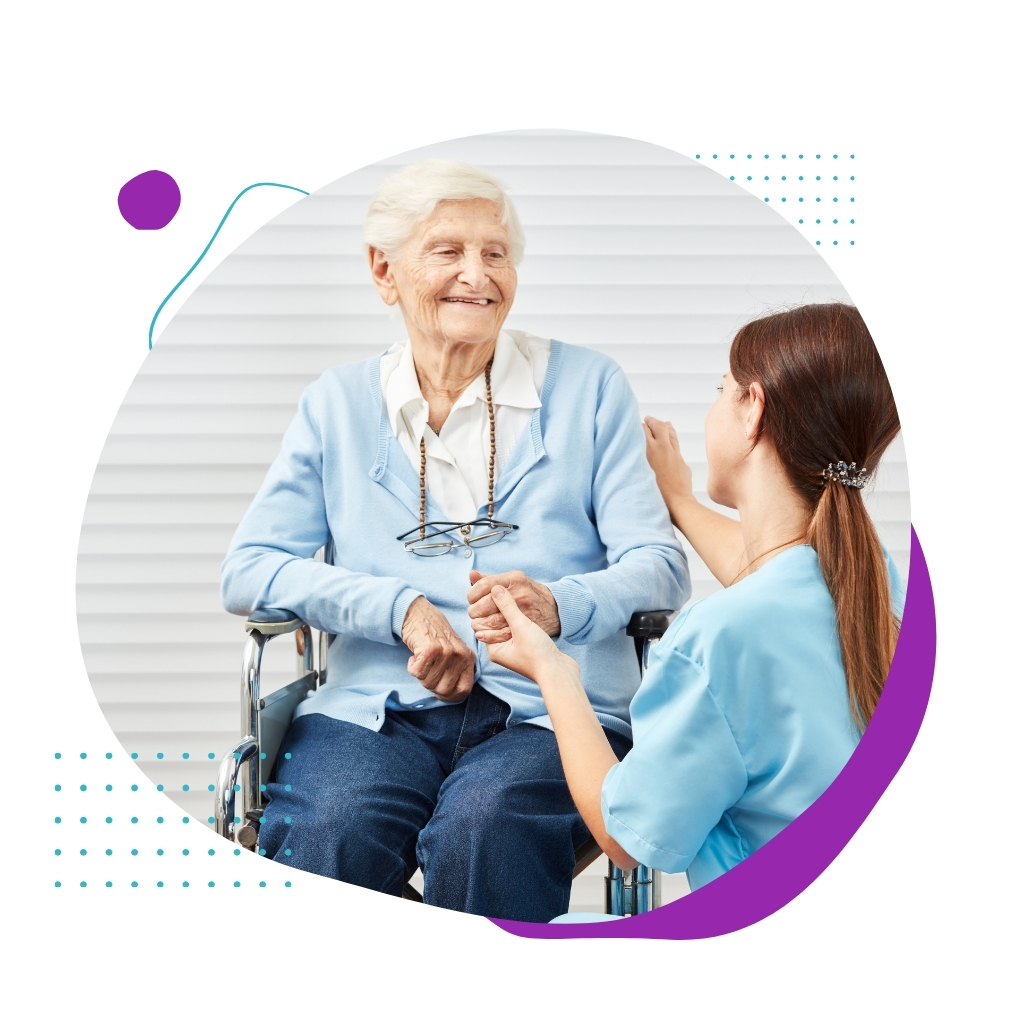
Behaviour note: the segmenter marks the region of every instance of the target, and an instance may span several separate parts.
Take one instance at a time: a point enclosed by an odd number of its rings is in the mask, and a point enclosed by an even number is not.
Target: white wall
[[[826,264],[802,236],[763,203],[709,168],[666,150],[630,140],[574,133],[512,133],[469,138],[403,154],[340,179],[292,207],[256,233],[213,271],[166,327],[124,400],[97,468],[83,524],[78,565],[78,620],[85,662],[98,699],[119,740],[191,815],[206,821],[217,762],[238,737],[238,676],[243,636],[240,620],[220,609],[217,572],[229,539],[274,457],[302,389],[329,366],[372,356],[403,335],[402,323],[382,304],[371,285],[360,249],[361,222],[372,190],[395,167],[430,155],[466,159],[495,172],[511,186],[526,230],[527,253],[509,326],[605,351],[626,369],[643,413],[673,420],[700,489],[706,477],[701,424],[727,362],[728,342],[738,325],[768,307],[849,298]],[[869,499],[879,531],[905,575],[909,556],[909,497],[903,443],[897,439]],[[275,686],[293,677],[294,650],[287,639],[270,645],[266,661]],[[696,599],[718,588],[703,564],[689,550]]]

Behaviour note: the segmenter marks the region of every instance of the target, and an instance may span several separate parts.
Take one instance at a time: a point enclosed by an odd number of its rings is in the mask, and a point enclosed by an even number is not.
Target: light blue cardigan
[[[470,568],[489,574],[517,569],[551,587],[563,629],[557,644],[580,663],[584,685],[602,725],[629,736],[628,705],[640,682],[633,644],[623,630],[635,610],[678,609],[690,594],[688,567],[645,457],[645,443],[635,399],[621,368],[600,353],[554,341],[538,408],[495,484],[495,516],[520,528],[494,546],[469,550],[460,545],[445,555],[427,558],[406,552],[397,537],[418,525],[419,478],[392,432],[380,396],[379,357],[331,369],[306,389],[274,463],[235,534],[222,567],[222,600],[228,611],[241,614],[268,607],[290,609],[315,628],[338,635],[330,650],[327,684],[299,705],[296,715],[318,713],[377,730],[383,725],[385,708],[427,708],[442,705],[406,671],[410,651],[399,639],[407,608],[418,595],[426,595],[477,655],[477,682],[511,706],[508,726],[527,722],[551,728],[536,684],[491,662],[471,631],[466,600]],[[335,546],[334,565],[311,560],[330,535]],[[427,521],[447,519],[428,494]]]

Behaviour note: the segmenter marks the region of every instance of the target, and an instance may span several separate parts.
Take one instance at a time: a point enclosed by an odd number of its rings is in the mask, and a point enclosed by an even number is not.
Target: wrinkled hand
[[[510,592],[519,611],[538,626],[548,636],[557,637],[562,630],[556,602],[548,587],[531,579],[519,570],[488,576],[474,570],[470,572],[471,587],[467,595],[471,624],[478,639],[488,644],[509,640],[511,635],[508,623],[493,600],[492,588],[500,585]]]
[[[494,585],[488,596],[509,627],[500,631],[486,631],[488,635],[495,636],[508,635],[506,640],[487,640],[489,657],[494,662],[535,681],[546,668],[551,668],[561,663],[574,663],[558,649],[551,638],[545,631],[522,612],[508,589],[500,585]],[[484,639],[479,633],[477,638]]]
[[[412,653],[406,669],[438,698],[448,702],[459,702],[468,696],[474,684],[476,657],[452,628],[444,615],[424,597],[420,595],[409,607],[403,624],[402,639]]]
[[[671,422],[648,416],[644,420],[647,459],[655,474],[658,486],[666,503],[670,508],[674,500],[693,498],[692,471],[681,455],[677,434]]]

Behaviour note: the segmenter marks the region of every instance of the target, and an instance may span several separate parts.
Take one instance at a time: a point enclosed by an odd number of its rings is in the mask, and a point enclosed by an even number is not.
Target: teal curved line
[[[198,266],[210,249],[233,209],[241,197],[251,190],[260,187],[277,187],[296,191],[308,196],[309,192],[295,186],[272,182],[258,182],[245,187],[232,201],[203,251],[189,269],[175,285],[159,305],[153,317],[149,328],[148,339],[148,347],[151,351],[153,347],[153,334],[156,322],[161,312],[167,303]]]

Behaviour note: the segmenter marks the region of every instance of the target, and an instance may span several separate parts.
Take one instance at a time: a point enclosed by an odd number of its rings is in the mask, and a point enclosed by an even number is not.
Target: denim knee
[[[516,810],[516,800],[510,800],[508,791],[502,788],[482,787],[469,793],[460,791],[458,799],[443,801],[420,834],[416,849],[418,861],[426,872],[431,866],[442,867],[446,873],[471,874],[480,869],[484,863],[502,863],[523,844],[532,845],[539,821],[534,817]]]
[[[335,802],[295,807],[290,800],[272,800],[265,813],[266,822],[260,829],[260,846],[266,856],[280,863],[375,890],[399,895],[406,880],[415,868],[412,852],[396,849],[396,836],[381,825],[374,814],[357,802],[339,804]]]
[[[434,842],[460,850],[474,843],[509,832],[513,823],[506,792],[500,789],[485,788],[470,794],[459,794],[469,798],[449,801],[437,810],[424,831]]]

